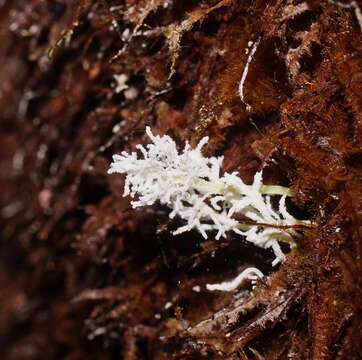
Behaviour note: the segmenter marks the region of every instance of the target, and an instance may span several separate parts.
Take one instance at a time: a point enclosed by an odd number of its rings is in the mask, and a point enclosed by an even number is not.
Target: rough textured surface
[[[0,0],[0,208],[0,346],[2,358],[11,360],[50,359],[272,359],[362,359],[362,242],[361,238],[362,186],[362,69],[361,2],[338,2],[332,1],[142,0]],[[181,144],[186,138],[194,144],[205,134],[211,137],[205,153],[225,156],[224,171],[238,171],[243,180],[250,183],[255,172],[263,167],[268,182],[292,187],[296,195],[290,209],[300,218],[311,218],[316,225],[299,240],[299,246],[279,269],[271,268],[272,252],[255,248],[234,234],[224,241],[204,240],[195,231],[175,237],[169,233],[177,224],[168,221],[167,209],[159,207],[132,209],[128,198],[121,198],[122,176],[106,174],[112,154],[144,142],[144,127],[149,124],[155,133],[172,135]],[[251,292],[249,287],[232,294],[206,292],[205,284],[229,279],[250,264],[271,275]],[[125,74],[128,80],[117,89],[114,75]]]

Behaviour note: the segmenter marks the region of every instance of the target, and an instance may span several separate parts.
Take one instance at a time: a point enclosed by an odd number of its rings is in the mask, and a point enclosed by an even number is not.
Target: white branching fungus
[[[113,75],[113,77],[115,80],[115,91],[116,93],[120,93],[125,90],[129,88],[130,87],[126,84],[128,80],[128,76],[125,74],[115,74],[117,75]]]
[[[232,280],[228,282],[224,282],[215,284],[207,284],[206,287],[209,291],[228,291],[226,292],[232,291],[236,289],[246,280],[251,280],[252,285],[254,286],[257,280],[263,277],[264,276],[262,272],[258,269],[253,267],[249,267],[240,273],[237,277]]]
[[[146,132],[151,141],[147,146],[137,145],[138,150],[142,157],[136,152],[128,153],[123,151],[121,155],[114,155],[112,164],[108,172],[126,174],[124,190],[124,196],[139,197],[131,203],[134,208],[153,204],[157,201],[171,208],[170,218],[177,216],[184,220],[186,224],[173,231],[174,236],[196,228],[204,238],[208,237],[208,231],[217,231],[215,238],[225,237],[227,232],[232,231],[245,237],[246,240],[261,248],[271,248],[275,255],[274,266],[284,259],[284,255],[278,242],[286,242],[292,246],[296,245],[293,238],[296,234],[292,227],[299,224],[304,223],[294,218],[288,211],[286,207],[286,197],[291,195],[290,189],[280,186],[264,185],[262,181],[262,172],[256,172],[252,185],[247,185],[238,177],[237,173],[221,173],[221,165],[224,157],[204,157],[201,152],[202,147],[208,142],[208,137],[204,137],[193,150],[187,141],[184,148],[179,154],[176,144],[170,136],[155,136],[147,126]],[[278,209],[273,208],[271,197],[277,197]],[[236,219],[236,215],[243,218],[243,222]]]
[[[252,44],[252,46],[244,68],[241,79],[239,85],[239,95],[242,102],[246,105],[247,109],[251,108],[250,107],[250,106],[245,100],[244,88],[244,84],[248,74],[250,65],[252,60],[253,60],[255,53],[258,47],[260,42],[260,37],[258,40],[253,43],[252,41],[250,45],[251,46]],[[247,49],[248,51],[249,53],[249,49]]]

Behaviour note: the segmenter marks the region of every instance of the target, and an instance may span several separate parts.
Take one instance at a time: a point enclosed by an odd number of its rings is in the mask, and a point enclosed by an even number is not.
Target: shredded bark
[[[362,358],[362,242],[361,238],[362,192],[362,33],[361,1],[211,0],[46,0],[0,0],[0,236],[0,345],[2,358],[11,360],[74,359],[270,359],[357,360]],[[106,175],[112,154],[134,149],[136,144],[147,142],[143,132],[147,124],[158,134],[170,134],[181,146],[186,139],[195,145],[202,136],[209,136],[206,155],[224,155],[223,171],[236,171],[248,184],[257,170],[264,169],[266,183],[290,186],[295,195],[287,207],[298,218],[314,222],[297,240],[298,245],[278,268],[272,268],[273,251],[254,247],[234,233],[225,240],[203,240],[196,231],[173,237],[171,233],[180,220],[168,220],[168,209],[157,206],[133,210],[129,198],[122,198],[123,176]],[[205,285],[230,279],[247,266],[256,266],[267,276],[253,289],[248,284],[231,293],[208,292]],[[125,75],[118,92],[116,75]]]

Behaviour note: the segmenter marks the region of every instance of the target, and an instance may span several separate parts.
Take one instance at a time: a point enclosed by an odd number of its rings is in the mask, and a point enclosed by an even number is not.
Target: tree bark
[[[361,1],[213,0],[0,0],[0,239],[0,346],[5,360],[54,359],[268,359],[357,360],[362,358],[362,242],[361,238],[362,188],[362,5]],[[182,223],[180,219],[168,220],[169,210],[157,205],[133,210],[128,197],[122,197],[123,176],[107,174],[112,154],[134,150],[136,144],[146,144],[145,127],[150,126],[155,134],[169,134],[182,147],[187,139],[194,147],[203,136],[210,136],[204,155],[224,155],[223,171],[236,172],[248,184],[256,172],[263,169],[265,183],[291,187],[295,195],[287,206],[298,219],[310,219],[314,225],[297,239],[298,247],[288,253],[285,263],[273,268],[273,251],[256,248],[234,233],[224,240],[204,239],[195,230],[173,237],[172,230]],[[247,283],[232,293],[209,292],[204,285],[230,279],[248,266],[255,266],[267,274],[253,289]]]

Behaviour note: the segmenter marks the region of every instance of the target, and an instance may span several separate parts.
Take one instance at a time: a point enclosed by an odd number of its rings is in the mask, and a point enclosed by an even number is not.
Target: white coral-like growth
[[[137,152],[128,153],[123,151],[121,155],[114,155],[112,164],[108,172],[126,174],[124,190],[124,195],[138,196],[138,200],[131,202],[134,208],[153,204],[157,201],[171,208],[170,219],[177,215],[186,222],[172,234],[179,234],[195,228],[206,238],[209,231],[217,230],[216,238],[225,237],[227,232],[232,231],[243,236],[248,241],[259,247],[272,249],[276,257],[272,264],[275,265],[285,258],[278,241],[287,242],[293,247],[295,231],[287,227],[302,223],[288,213],[285,202],[287,196],[291,195],[288,188],[277,186],[263,185],[261,171],[255,174],[253,184],[247,185],[234,173],[225,172],[222,176],[220,169],[224,157],[204,157],[201,152],[202,147],[208,142],[208,137],[204,137],[193,150],[187,142],[182,152],[178,152],[176,144],[170,136],[154,136],[148,126],[146,132],[152,142],[145,147],[137,144],[137,148],[142,155],[140,159]],[[277,211],[271,205],[271,196],[279,196]],[[248,221],[244,223],[240,222],[233,217],[234,213],[241,215]]]
[[[226,292],[232,291],[236,289],[246,280],[251,280],[252,285],[255,286],[257,280],[263,278],[263,273],[258,269],[253,267],[249,267],[240,273],[237,277],[230,281],[214,284],[207,284],[206,286],[207,290],[212,291],[228,291]]]

